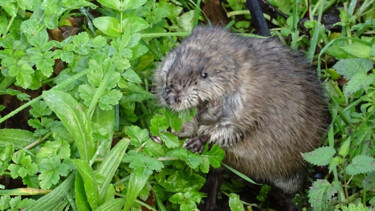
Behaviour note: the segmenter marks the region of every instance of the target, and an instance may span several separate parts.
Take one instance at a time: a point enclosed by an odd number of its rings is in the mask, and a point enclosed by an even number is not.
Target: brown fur
[[[300,189],[303,181],[304,163],[300,153],[311,151],[319,145],[328,124],[327,106],[321,85],[316,75],[301,53],[292,51],[274,39],[265,39],[247,38],[236,35],[220,27],[198,27],[178,47],[167,56],[155,74],[158,97],[162,104],[178,111],[192,107],[197,107],[198,113],[194,119],[185,125],[179,135],[184,137],[209,136],[210,143],[218,143],[226,152],[224,162],[254,179],[271,183],[288,194],[293,194]]]

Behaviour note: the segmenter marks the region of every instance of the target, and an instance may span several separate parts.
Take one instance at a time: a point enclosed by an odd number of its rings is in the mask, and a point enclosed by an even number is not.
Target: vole
[[[329,118],[327,104],[322,86],[315,72],[300,52],[292,51],[273,38],[264,39],[243,37],[235,34],[221,27],[198,26],[193,31],[190,36],[184,39],[181,44],[167,55],[155,72],[155,80],[157,96],[162,105],[178,111],[194,107],[197,108],[197,115],[189,122],[183,125],[182,130],[176,134],[182,137],[188,137],[185,147],[193,151],[201,152],[206,141],[215,144],[219,144],[225,151],[225,157],[223,162],[253,179],[273,185],[287,194],[294,194],[301,189],[304,178],[304,163],[301,153],[311,151],[319,145],[329,123]]]

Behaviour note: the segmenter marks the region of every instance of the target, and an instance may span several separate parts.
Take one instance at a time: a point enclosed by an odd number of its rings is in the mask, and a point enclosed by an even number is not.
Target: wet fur
[[[197,27],[176,49],[169,53],[156,71],[155,78],[158,98],[163,106],[167,106],[177,111],[197,106],[198,111],[197,116],[190,122],[185,124],[178,135],[182,137],[197,137],[208,135],[210,143],[219,143],[226,153],[224,162],[252,178],[259,181],[271,183],[287,194],[294,194],[301,188],[304,177],[304,162],[300,153],[311,151],[319,145],[328,125],[328,113],[324,93],[315,72],[306,61],[301,53],[292,51],[273,38],[267,39],[246,38],[234,34],[220,27]],[[207,73],[207,78],[202,77],[202,73]]]

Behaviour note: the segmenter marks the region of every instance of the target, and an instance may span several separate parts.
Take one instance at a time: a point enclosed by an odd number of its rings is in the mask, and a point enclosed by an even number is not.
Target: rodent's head
[[[184,40],[179,47],[168,54],[155,73],[156,91],[159,99],[162,104],[178,111],[197,106],[206,102],[213,102],[217,99],[229,93],[236,91],[238,78],[237,73],[236,64],[227,53],[219,50],[224,48],[214,45],[224,45],[226,44],[212,42],[209,36],[205,38],[205,34],[199,33],[198,35],[193,31],[192,35]]]

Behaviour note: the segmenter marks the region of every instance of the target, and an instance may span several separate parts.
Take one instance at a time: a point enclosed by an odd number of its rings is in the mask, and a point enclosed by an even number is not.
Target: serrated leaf
[[[39,101],[34,103],[33,103],[31,107],[32,107],[29,112],[35,118],[41,117],[44,116],[50,115],[52,112],[48,107],[46,103],[43,101]]]
[[[309,202],[314,209],[315,210],[319,211],[330,210],[329,208],[333,205],[329,202],[332,202],[332,197],[340,190],[340,186],[338,185],[332,184],[330,183],[326,180],[318,180],[313,183],[314,184],[310,187],[308,195],[309,197]]]
[[[43,159],[39,164],[41,173],[38,178],[41,180],[40,184],[42,189],[48,189],[53,185],[57,184],[60,180],[60,176],[67,176],[71,167],[67,164],[63,163],[61,163],[59,158],[55,157],[47,159]]]
[[[363,183],[362,183],[365,190],[374,191],[375,191],[375,171],[368,173],[366,177],[364,178]]]
[[[215,168],[221,167],[220,166],[220,164],[224,157],[225,153],[223,149],[222,150],[218,144],[215,144],[211,149],[211,150],[205,153],[204,151],[203,154],[203,155],[207,156],[211,165]]]
[[[160,132],[165,130],[168,129],[169,125],[168,119],[164,116],[160,115],[157,115],[153,117],[150,122],[151,123],[150,132],[153,134],[151,135],[157,136]]]
[[[356,92],[359,90],[360,90],[367,87],[375,81],[375,74],[373,73],[368,75],[366,72],[358,72],[358,73],[354,75],[350,81],[344,86],[344,93],[347,97]]]
[[[137,147],[141,146],[144,142],[150,139],[148,131],[146,129],[142,129],[137,126],[133,125],[133,126],[126,127],[125,132],[131,139],[132,144]]]
[[[354,157],[352,161],[346,168],[346,173],[347,173],[354,176],[354,175],[366,173],[373,171],[375,171],[375,158],[365,155],[357,155],[359,156]]]
[[[149,27],[149,26],[148,22],[144,20],[145,19],[138,17],[134,16],[132,17],[131,17],[124,19],[122,23],[123,27],[124,30],[127,31],[132,34],[140,31]]]
[[[229,196],[229,206],[231,211],[245,211],[244,207],[240,199],[239,195],[238,195],[234,193],[230,193]]]
[[[302,154],[302,157],[308,162],[314,165],[323,166],[328,165],[330,161],[333,157],[336,152],[336,151],[334,148],[330,147],[326,146],[328,147],[321,147],[311,152],[305,153]]]
[[[340,207],[342,211],[367,211],[369,210],[368,207],[364,206],[363,204],[359,202],[358,204],[354,204],[352,203],[346,206],[344,206]]]
[[[89,161],[92,157],[94,153],[95,147],[92,135],[91,122],[87,119],[85,114],[82,109],[81,105],[72,97],[68,94],[64,92],[60,91],[48,91],[43,94],[44,99],[48,105],[56,114],[62,122],[69,133],[74,139],[78,149],[80,155],[83,160]]]
[[[166,154],[165,153],[164,149],[161,144],[157,143],[156,142],[152,140],[149,140],[144,143],[144,149],[143,149],[146,154],[151,156],[158,157],[162,157]]]
[[[105,34],[113,37],[117,37],[121,36],[120,25],[117,19],[112,17],[101,16],[103,17],[94,18],[93,22],[95,26],[96,27]]]
[[[346,59],[338,61],[333,67],[335,69],[336,69],[339,74],[343,75],[346,79],[350,80],[353,76],[359,72],[367,72],[372,69],[373,63],[370,59],[352,58],[354,59]]]
[[[178,137],[168,132],[163,132],[159,134],[160,137],[165,145],[169,148],[174,148],[179,146],[180,145]]]
[[[112,89],[103,96],[101,98],[99,101],[99,107],[103,110],[112,110],[114,105],[118,104],[122,96],[122,92],[120,90]]]
[[[130,151],[126,157],[122,160],[125,162],[130,163],[129,166],[131,168],[135,170],[139,169],[142,171],[146,171],[150,173],[151,174],[153,170],[158,171],[160,171],[164,166],[162,162],[152,157],[146,156],[141,153],[136,152],[134,151]]]

